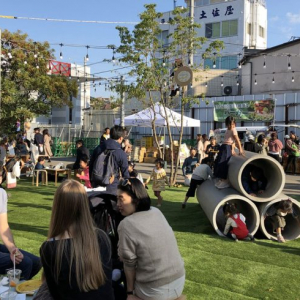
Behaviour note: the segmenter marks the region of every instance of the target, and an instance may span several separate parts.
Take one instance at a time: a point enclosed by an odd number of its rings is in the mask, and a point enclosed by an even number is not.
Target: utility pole
[[[124,78],[122,75],[120,79],[121,81],[121,85],[120,94],[121,100],[120,117],[120,126],[124,127],[125,125],[125,120],[124,122],[125,114],[125,103],[124,86]]]

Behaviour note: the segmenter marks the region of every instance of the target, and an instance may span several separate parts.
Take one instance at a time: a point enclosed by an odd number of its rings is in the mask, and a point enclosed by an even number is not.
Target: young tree
[[[10,133],[15,131],[15,123],[19,120],[23,125],[26,120],[38,115],[48,115],[52,107],[59,107],[65,105],[73,105],[70,100],[72,96],[77,96],[77,85],[75,81],[70,80],[64,76],[51,75],[47,74],[49,70],[48,67],[50,60],[54,59],[54,50],[50,49],[50,46],[48,42],[41,43],[35,42],[28,38],[27,34],[23,34],[19,31],[12,33],[6,30],[2,34],[1,79],[1,110],[0,123],[1,132]]]
[[[126,86],[127,98],[135,97],[143,102],[144,106],[152,108],[154,116],[152,124],[152,128],[156,145],[158,142],[155,124],[156,116],[154,108],[156,102],[159,102],[163,108],[167,126],[167,130],[170,142],[171,156],[171,175],[170,173],[171,184],[175,184],[177,170],[179,163],[179,156],[174,166],[174,154],[173,137],[169,117],[165,108],[171,108],[175,106],[174,98],[170,96],[170,85],[173,84],[170,77],[170,70],[173,68],[175,59],[180,59],[183,64],[187,64],[189,55],[196,52],[206,42],[206,38],[198,37],[196,30],[201,24],[194,23],[189,15],[187,9],[177,8],[172,12],[173,16],[169,22],[175,29],[167,38],[171,41],[166,45],[162,44],[160,37],[162,32],[160,25],[162,14],[156,11],[156,4],[147,4],[144,11],[140,16],[140,23],[137,24],[131,33],[127,27],[117,27],[120,37],[121,44],[117,49],[118,53],[122,54],[120,61],[131,66],[131,70],[128,74],[135,79],[135,83]],[[184,105],[188,103],[193,103],[191,97],[186,97],[186,91],[182,90],[183,94],[180,105],[181,109],[181,127],[178,128],[180,135],[180,144],[182,140],[183,128]],[[203,52],[203,56],[208,57],[210,53],[217,52],[223,47],[223,43],[219,41],[213,41]]]

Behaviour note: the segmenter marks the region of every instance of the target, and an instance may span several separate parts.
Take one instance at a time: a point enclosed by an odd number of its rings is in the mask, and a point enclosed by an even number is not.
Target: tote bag
[[[7,189],[11,189],[16,187],[17,180],[15,176],[11,173],[13,172],[7,172]]]

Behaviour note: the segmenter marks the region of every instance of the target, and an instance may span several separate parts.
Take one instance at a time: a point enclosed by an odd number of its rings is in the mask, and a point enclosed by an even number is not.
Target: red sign
[[[52,75],[70,76],[71,74],[71,64],[69,63],[67,63],[51,60],[49,62],[49,69]]]

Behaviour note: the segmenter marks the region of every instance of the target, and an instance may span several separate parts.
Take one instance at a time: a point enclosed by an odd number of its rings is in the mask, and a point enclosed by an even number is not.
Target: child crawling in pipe
[[[286,200],[282,200],[279,202],[271,206],[267,211],[265,217],[269,217],[273,227],[273,231],[277,234],[277,239],[279,243],[284,243],[285,241],[284,237],[282,236],[282,232],[284,229],[286,225],[285,217],[289,214],[292,214],[295,219],[296,217],[299,224],[299,211],[298,213],[294,210],[293,209],[293,205],[292,200],[288,199]]]
[[[235,204],[233,203],[227,202],[223,207],[223,212],[225,216],[227,219],[224,231],[223,233],[224,235],[234,239],[237,243],[240,240],[249,240],[254,241],[254,237],[250,234],[245,222],[246,220],[245,216],[239,212]]]

